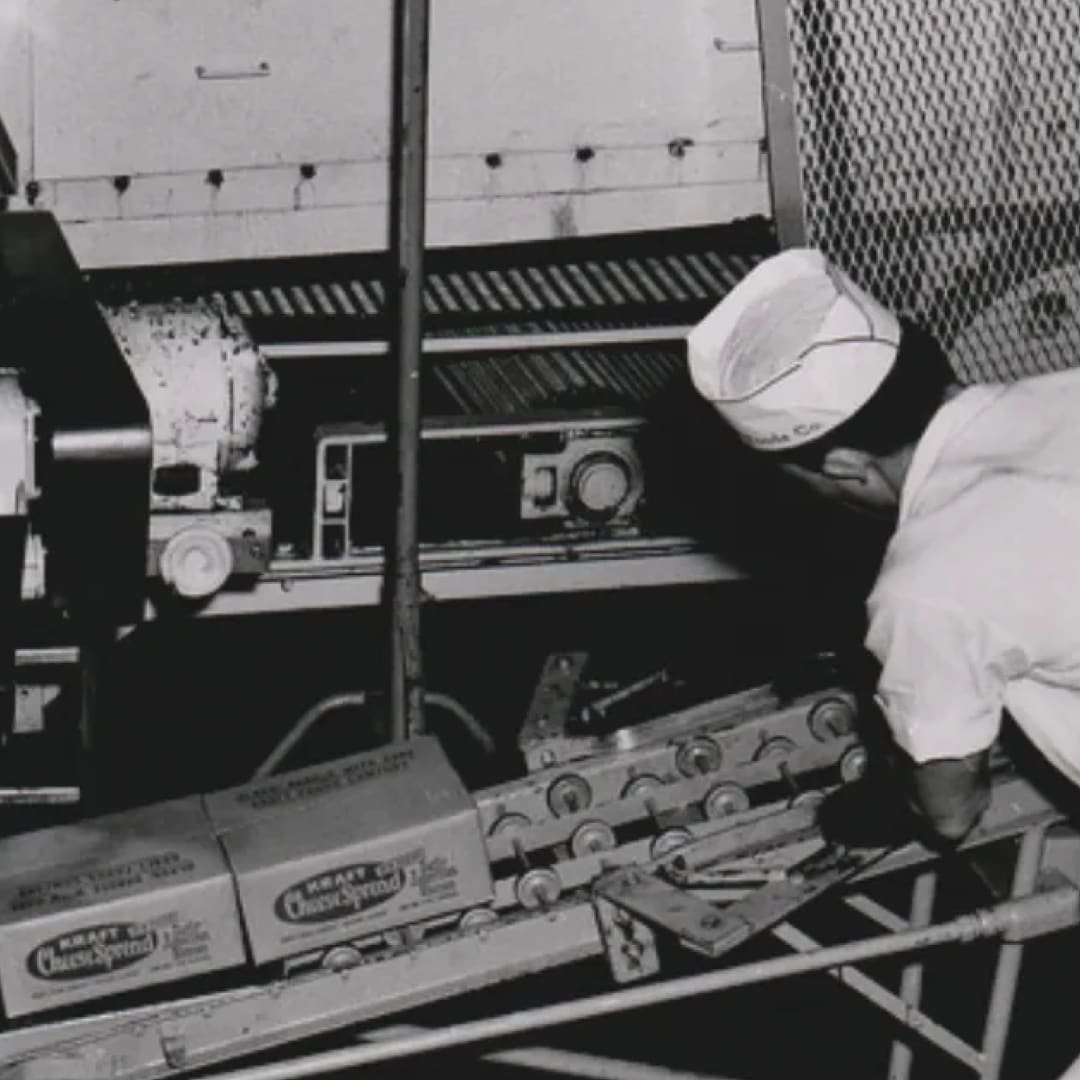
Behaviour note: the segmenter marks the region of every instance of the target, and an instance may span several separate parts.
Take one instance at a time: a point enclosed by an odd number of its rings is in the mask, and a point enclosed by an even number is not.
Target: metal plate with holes
[[[600,892],[594,895],[593,904],[614,981],[621,984],[639,980],[657,973],[661,969],[655,934],[649,926],[631,916],[625,908],[613,902]]]
[[[679,935],[689,946],[714,958],[720,956],[781,921],[831,889],[854,877],[882,859],[889,849],[845,850],[830,847],[814,854],[788,872],[787,879],[765,885],[725,908],[718,918],[697,927],[697,936],[689,939],[684,935]]]
[[[599,881],[595,887],[594,893],[627,912],[635,919],[673,934],[686,947],[709,956],[716,956],[715,943],[718,932],[725,930],[725,922],[720,912],[715,906],[636,867],[626,867]]]
[[[575,705],[575,699],[588,659],[587,653],[555,653],[546,659],[523,724],[519,734],[518,745],[525,758],[527,770],[532,771],[555,764],[559,759],[555,750],[544,744],[564,736]]]

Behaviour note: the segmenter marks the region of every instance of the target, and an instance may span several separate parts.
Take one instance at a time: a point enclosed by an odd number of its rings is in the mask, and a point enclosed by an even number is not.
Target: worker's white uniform
[[[967,755],[989,747],[998,733],[1003,705],[1048,759],[1080,786],[1080,370],[1029,378],[1011,385],[968,387],[939,410],[920,439],[903,486],[898,525],[869,603],[868,649],[883,663],[878,697],[898,744],[917,761]]]

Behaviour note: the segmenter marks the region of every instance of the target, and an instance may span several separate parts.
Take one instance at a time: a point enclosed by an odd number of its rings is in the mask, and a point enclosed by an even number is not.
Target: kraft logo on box
[[[96,925],[59,935],[36,946],[25,960],[30,975],[47,980],[74,980],[94,977],[134,965],[153,955],[160,945],[158,933],[143,924],[127,922]]]
[[[404,889],[406,880],[403,867],[395,860],[376,862],[364,862],[319,873],[285,890],[274,902],[274,912],[281,921],[293,924],[305,924],[331,922],[373,908],[390,900]]]

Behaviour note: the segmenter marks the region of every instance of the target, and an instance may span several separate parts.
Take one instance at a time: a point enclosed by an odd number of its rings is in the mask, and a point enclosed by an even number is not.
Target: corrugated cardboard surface
[[[245,963],[242,934],[229,870],[199,798],[191,798],[0,840],[0,864],[5,870],[0,886],[0,983],[7,1015],[16,1016]]]
[[[264,823],[278,816],[290,816],[300,809],[345,796],[359,819],[354,827],[371,837],[387,825],[396,826],[427,820],[433,806],[442,800],[460,807],[473,804],[446,759],[437,740],[421,736],[406,743],[393,744],[368,752],[281,774],[205,795],[204,799],[213,827],[221,834],[246,823]],[[423,772],[426,790],[421,794],[410,786]],[[406,786],[391,782],[395,777],[410,778]]]
[[[463,909],[492,898],[490,870],[474,804],[435,739],[421,738],[205,797],[234,872],[251,948],[257,963]]]

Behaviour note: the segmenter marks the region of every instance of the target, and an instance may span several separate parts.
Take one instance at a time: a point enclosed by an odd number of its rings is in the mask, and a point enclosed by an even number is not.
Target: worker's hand
[[[874,763],[864,778],[840,787],[824,800],[818,810],[818,823],[827,841],[850,847],[895,847],[915,839],[919,830],[919,821],[911,810],[901,788],[883,765]]]
[[[989,750],[959,758],[937,759],[911,765],[909,799],[913,810],[920,815],[938,838],[948,844],[958,844],[977,823],[990,801]]]

